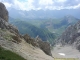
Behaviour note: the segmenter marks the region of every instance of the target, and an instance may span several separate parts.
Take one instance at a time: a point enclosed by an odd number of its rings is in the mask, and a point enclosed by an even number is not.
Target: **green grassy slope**
[[[25,59],[15,53],[8,50],[6,50],[1,47],[0,48],[0,60],[25,60]]]

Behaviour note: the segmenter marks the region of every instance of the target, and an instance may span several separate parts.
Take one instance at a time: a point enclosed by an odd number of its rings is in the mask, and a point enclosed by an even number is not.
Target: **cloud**
[[[80,4],[76,5],[67,7],[67,9],[76,9],[80,8]]]
[[[63,3],[67,1],[68,0],[55,0],[55,2]]]
[[[4,3],[7,8],[8,8],[12,6],[12,4],[5,2]]]
[[[30,0],[26,1],[28,0],[23,1],[17,0],[12,0],[12,3],[11,8],[14,8],[20,10],[29,10],[33,9],[33,8],[32,4],[33,0]]]
[[[2,2],[6,5],[7,8],[14,8],[20,10],[27,10],[27,11],[32,9],[35,10],[41,10],[39,9],[48,10],[46,9],[55,10],[68,9],[75,9],[80,8],[80,0],[73,0],[75,1],[71,0],[23,0],[25,1],[21,0],[0,0]]]
[[[49,5],[53,5],[53,0],[40,0],[39,3],[39,5],[46,5],[44,6]]]
[[[11,5],[11,0],[10,1],[8,0],[0,0],[0,2],[4,3],[7,8],[11,7],[12,3]]]

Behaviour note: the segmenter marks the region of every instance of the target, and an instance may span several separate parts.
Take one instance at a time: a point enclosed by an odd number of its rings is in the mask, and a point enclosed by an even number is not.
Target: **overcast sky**
[[[80,0],[0,0],[0,2],[3,2],[6,6],[8,9],[13,7],[14,8],[20,10],[32,10],[30,9],[37,10],[41,10],[39,9],[48,10],[46,9],[55,10],[68,9],[76,9],[80,8]]]

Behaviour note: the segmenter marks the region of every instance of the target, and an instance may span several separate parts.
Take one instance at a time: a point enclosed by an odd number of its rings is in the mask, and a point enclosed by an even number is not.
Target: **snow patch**
[[[65,56],[65,54],[63,53],[57,53],[60,55]]]

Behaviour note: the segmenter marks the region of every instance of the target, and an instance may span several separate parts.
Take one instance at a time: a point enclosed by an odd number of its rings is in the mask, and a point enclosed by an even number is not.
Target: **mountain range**
[[[37,35],[41,36],[39,37],[43,39],[41,40],[47,40],[52,43],[52,41],[59,37],[65,30],[69,25],[72,25],[79,21],[80,19],[77,18],[71,15],[66,15],[68,16],[65,16],[62,18],[50,19],[52,18],[48,19],[25,19],[27,20],[21,19],[15,19],[10,17],[9,20],[10,23],[18,27],[20,33],[23,34],[27,33],[28,34],[32,37],[36,37]]]
[[[80,13],[80,9],[70,9],[69,11],[69,9],[55,10],[33,10],[27,11],[17,10],[13,8],[9,9],[8,8],[9,14],[9,16],[13,18],[17,18],[26,20],[27,19],[43,19],[56,18],[61,18],[67,15],[71,15],[77,18],[80,18],[80,14],[78,13]]]
[[[30,36],[34,37],[41,34],[37,34],[35,35],[35,33],[32,34],[30,30],[27,30],[27,29],[32,29],[27,27],[26,26],[24,27],[25,24],[27,25],[28,24],[28,25],[32,25],[36,27],[35,29],[38,30],[39,27],[41,30],[44,30],[44,29],[47,30],[48,32],[50,32],[56,36],[56,38],[59,37],[65,30],[69,25],[72,25],[75,24],[77,21],[79,21],[80,18],[80,14],[79,15],[80,11],[79,11],[80,9],[71,9],[69,10],[69,9],[62,9],[62,10],[29,10],[29,11],[27,11],[25,10],[24,12],[23,10],[17,10],[17,9],[11,8],[7,10],[9,11],[9,15],[10,17],[9,17],[10,19],[9,19],[9,22],[10,22],[18,27],[19,28],[20,32],[22,34],[24,33],[25,34],[25,30]],[[18,22],[20,21],[27,22],[27,23],[20,24],[19,23],[18,24],[16,22],[14,22],[15,21],[18,20]],[[22,28],[20,26],[17,26],[19,24],[20,25],[25,28]],[[43,40],[46,40],[42,38]],[[26,28],[26,29],[23,29]],[[23,25],[23,26],[22,26]],[[24,30],[24,31],[23,31]],[[28,32],[27,31],[28,31]],[[55,38],[54,39],[55,39]],[[53,39],[52,40],[53,40]]]

